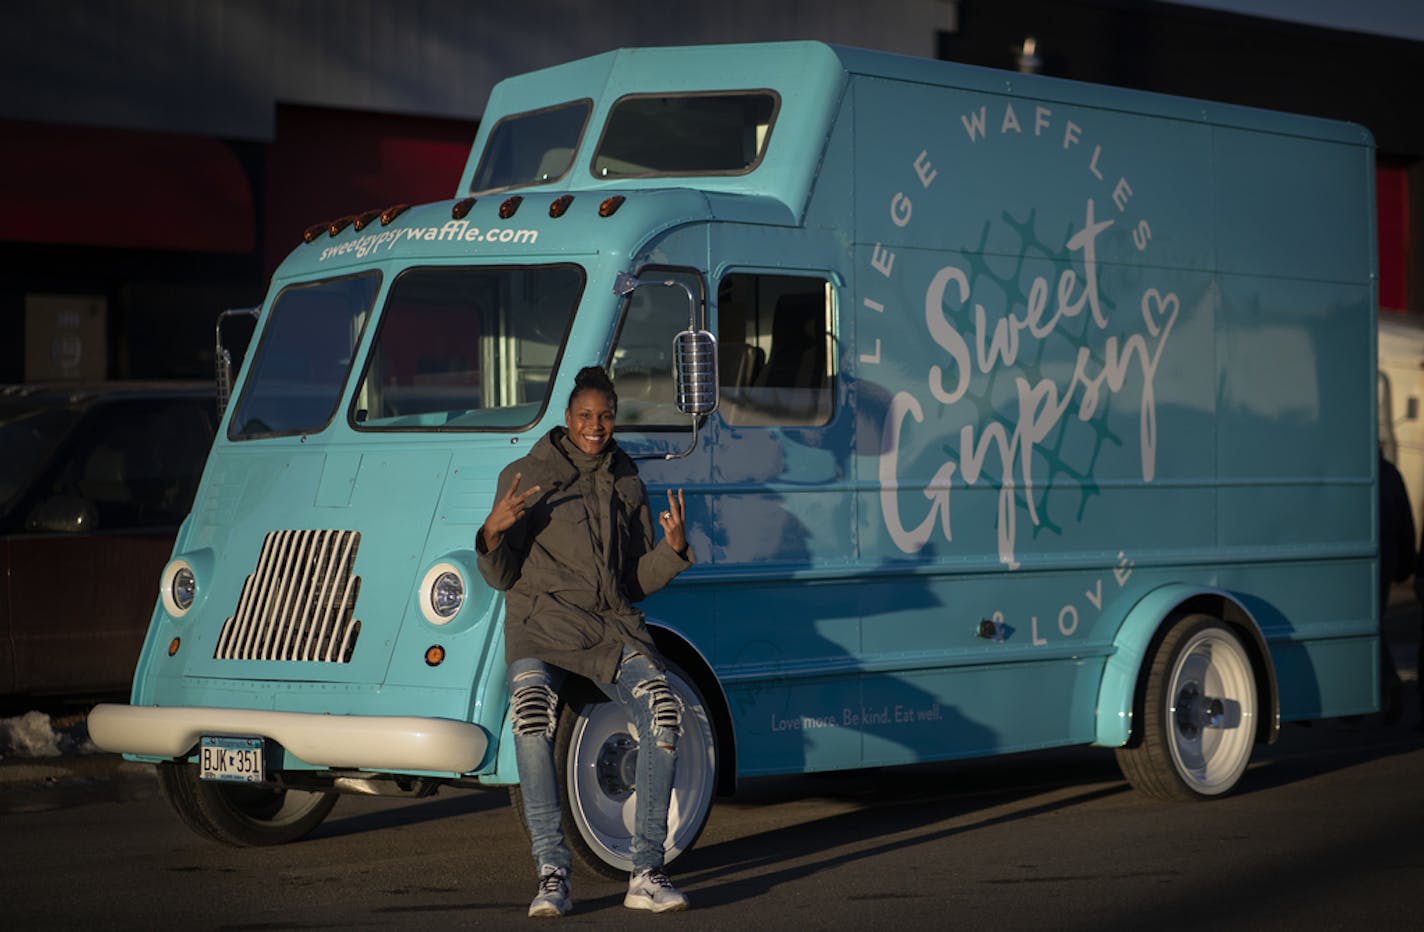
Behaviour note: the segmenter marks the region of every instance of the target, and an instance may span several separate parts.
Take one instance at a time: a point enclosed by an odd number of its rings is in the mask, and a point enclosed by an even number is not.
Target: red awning
[[[250,254],[255,248],[254,200],[249,179],[234,151],[222,140],[184,135],[0,120],[0,232],[1,241],[219,253]]]

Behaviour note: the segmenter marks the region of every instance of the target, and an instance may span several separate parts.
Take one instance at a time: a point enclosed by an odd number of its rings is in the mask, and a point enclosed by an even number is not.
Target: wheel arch
[[[693,678],[707,704],[717,742],[717,756],[716,795],[729,796],[735,791],[737,773],[735,735],[731,724],[730,707],[722,687],[710,664],[700,650],[688,639],[669,625],[649,618],[647,624],[656,645],[666,658],[675,663]]]
[[[1094,745],[1122,748],[1136,737],[1138,724],[1133,719],[1145,686],[1144,668],[1167,630],[1177,621],[1189,615],[1203,614],[1220,620],[1239,635],[1252,665],[1261,714],[1255,739],[1259,743],[1273,743],[1279,733],[1280,717],[1278,685],[1267,642],[1254,616],[1234,594],[1221,589],[1170,583],[1147,594],[1130,609],[1114,639],[1114,650],[1107,662],[1098,689]]]

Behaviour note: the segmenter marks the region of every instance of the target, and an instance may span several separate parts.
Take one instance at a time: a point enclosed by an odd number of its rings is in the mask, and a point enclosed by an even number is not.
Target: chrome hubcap
[[[604,794],[613,799],[622,801],[632,795],[636,784],[636,770],[639,747],[630,734],[619,732],[609,736],[604,742],[596,759],[595,766],[598,783]]]

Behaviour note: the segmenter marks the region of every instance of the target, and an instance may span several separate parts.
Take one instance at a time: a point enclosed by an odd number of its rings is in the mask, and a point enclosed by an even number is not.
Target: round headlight
[[[422,613],[429,622],[436,625],[445,625],[459,613],[465,598],[465,585],[461,574],[457,567],[450,563],[441,563],[431,568],[422,581],[420,597]]]
[[[464,585],[457,573],[445,572],[436,578],[432,586],[430,600],[432,609],[437,616],[448,619],[454,616],[463,604],[464,596]]]
[[[164,607],[169,614],[175,617],[180,617],[188,612],[192,606],[197,594],[197,583],[195,574],[191,566],[185,560],[175,560],[166,567],[161,578],[160,595]]]
[[[175,574],[170,588],[174,603],[180,610],[185,611],[191,607],[196,591],[196,580],[192,570],[185,566],[179,569]]]

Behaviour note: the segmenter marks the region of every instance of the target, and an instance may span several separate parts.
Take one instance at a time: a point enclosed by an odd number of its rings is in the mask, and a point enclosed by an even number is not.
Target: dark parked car
[[[160,574],[171,552],[178,528],[191,505],[216,426],[215,390],[211,384],[163,383],[108,383],[89,386],[0,386],[0,695],[97,695],[127,691],[156,599]]]

